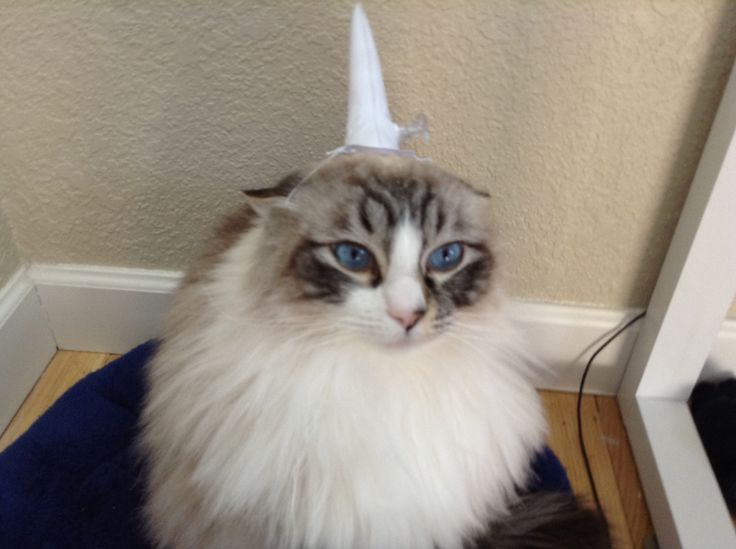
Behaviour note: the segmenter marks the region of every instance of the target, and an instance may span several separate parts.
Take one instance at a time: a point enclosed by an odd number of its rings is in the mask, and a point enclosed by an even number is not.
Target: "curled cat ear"
[[[257,213],[261,214],[272,207],[284,205],[288,197],[297,184],[301,181],[302,177],[300,172],[295,172],[283,178],[277,185],[272,187],[256,189],[245,189],[242,191],[246,198],[248,203]]]
[[[461,178],[460,182],[474,194],[485,199],[490,199],[491,197],[490,193],[487,192],[478,188],[474,185],[469,183]]]

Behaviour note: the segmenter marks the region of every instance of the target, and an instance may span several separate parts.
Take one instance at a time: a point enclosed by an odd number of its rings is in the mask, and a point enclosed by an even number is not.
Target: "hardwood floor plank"
[[[604,439],[594,396],[584,396],[583,401],[583,429],[593,476],[602,507],[610,525],[616,548],[630,548],[634,547],[629,531],[628,524],[618,489],[615,472]],[[541,391],[543,400],[547,408],[550,425],[549,444],[566,467],[574,492],[585,499],[591,507],[594,506],[592,493],[578,439],[575,394]]]
[[[653,534],[653,528],[642,490],[634,459],[617,402],[611,397],[596,397],[596,402],[599,414],[603,439],[608,451],[618,488],[633,546],[639,549],[643,547],[645,539]]]
[[[549,446],[553,450],[565,467],[571,484],[575,493],[587,499],[592,499],[592,493],[582,458],[577,448],[578,442],[573,403],[572,407],[565,394],[553,392],[540,391],[545,407],[547,411],[550,431],[548,439]]]
[[[600,501],[610,525],[613,539],[616,547],[625,548],[633,548],[632,542],[623,506],[619,492],[616,476],[604,438],[595,398],[591,396],[584,399],[583,404],[583,427],[590,464]]]

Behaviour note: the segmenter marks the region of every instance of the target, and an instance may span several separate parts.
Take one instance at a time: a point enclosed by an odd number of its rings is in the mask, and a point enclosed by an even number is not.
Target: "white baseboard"
[[[518,301],[514,303],[516,314],[526,329],[526,335],[535,352],[549,369],[550,376],[540,384],[540,388],[571,392],[577,392],[584,368],[593,353],[614,330],[642,311],[638,310],[612,310],[581,306],[572,306]],[[596,358],[586,380],[585,393],[616,395],[632,347],[640,327],[635,324],[613,341]]]
[[[0,433],[5,428],[57,350],[55,341],[45,314],[26,269],[22,267],[0,291]]]
[[[59,349],[114,353],[122,354],[144,341],[158,336],[162,317],[181,277],[180,273],[163,271],[76,265],[35,265],[29,270],[49,319]]]

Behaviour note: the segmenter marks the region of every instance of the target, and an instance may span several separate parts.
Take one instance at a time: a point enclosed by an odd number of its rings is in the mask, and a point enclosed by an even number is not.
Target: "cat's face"
[[[388,345],[412,345],[440,334],[457,320],[458,313],[480,303],[492,289],[494,260],[489,245],[487,198],[460,180],[429,164],[403,158],[355,155],[332,160],[301,183],[288,200],[278,197],[267,209],[263,253],[282,258],[268,264],[279,273],[272,281],[289,290],[278,294],[284,305],[293,310],[295,318],[309,318],[337,334],[362,337]],[[274,194],[286,195],[303,176],[295,176],[281,185]]]

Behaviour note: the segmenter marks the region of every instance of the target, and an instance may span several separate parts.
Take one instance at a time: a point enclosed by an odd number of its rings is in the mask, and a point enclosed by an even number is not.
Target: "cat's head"
[[[494,258],[489,240],[487,195],[432,164],[394,156],[353,155],[334,158],[311,173],[295,173],[273,188],[246,192],[263,225],[259,256],[265,259],[258,268],[263,283],[294,319],[303,319],[334,333],[350,334],[391,345],[414,344],[442,333],[465,311],[472,311],[489,299],[494,285]]]

